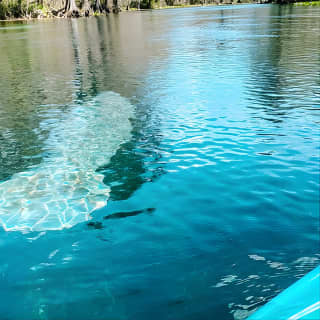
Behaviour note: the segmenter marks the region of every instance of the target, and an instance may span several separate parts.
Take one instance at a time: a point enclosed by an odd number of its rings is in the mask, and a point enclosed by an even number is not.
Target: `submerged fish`
[[[130,211],[126,211],[113,213],[104,217],[104,219],[117,219],[124,218],[132,216],[134,216],[138,215],[142,213],[151,213],[155,211],[155,208],[148,208],[146,209]]]
[[[69,228],[76,224],[90,219],[90,213],[97,209],[106,205],[110,190],[109,186],[103,185],[103,175],[96,172],[97,168],[109,162],[112,156],[123,142],[129,140],[131,135],[131,124],[130,120],[133,116],[134,108],[128,100],[113,92],[105,92],[88,102],[81,105],[75,105],[51,131],[44,148],[48,156],[44,158],[40,165],[32,167],[27,171],[14,174],[10,180],[0,183],[0,223],[6,231],[28,230],[32,231],[53,230]]]

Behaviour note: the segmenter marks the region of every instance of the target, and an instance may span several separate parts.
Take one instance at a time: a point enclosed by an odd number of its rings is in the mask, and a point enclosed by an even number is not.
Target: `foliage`
[[[7,6],[1,2],[0,3],[0,20],[2,20],[6,19],[7,13]]]
[[[43,5],[34,3],[31,3],[28,8],[26,8],[25,12],[28,14],[32,14],[34,12],[38,10],[43,10],[43,8],[44,10]]]
[[[300,6],[320,6],[320,1],[307,1],[305,2],[299,2],[295,3],[295,5]]]
[[[10,2],[8,5],[8,12],[11,17],[17,18],[22,16],[22,11],[21,0],[20,0],[16,2]]]
[[[141,0],[140,4],[140,8],[143,9],[153,9],[157,6],[155,5],[156,1],[154,0]]]

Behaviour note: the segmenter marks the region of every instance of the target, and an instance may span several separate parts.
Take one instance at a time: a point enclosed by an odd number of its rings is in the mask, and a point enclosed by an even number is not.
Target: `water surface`
[[[320,8],[267,5],[241,5],[125,13],[86,19],[0,23],[0,217],[13,231],[0,230],[0,312],[4,320],[73,319],[82,320],[149,319],[162,320],[243,319],[251,312],[319,264],[319,196]],[[52,185],[58,200],[71,200],[72,223],[52,226],[38,208],[34,208],[42,228],[30,228],[33,215],[19,215],[32,195],[40,204],[47,205]],[[94,196],[93,210],[84,211],[77,201],[86,201],[96,189],[103,193]],[[56,206],[52,210],[61,218],[66,207]],[[35,177],[36,184],[16,176]],[[80,192],[66,193],[68,185]],[[73,170],[83,174],[75,177]]]

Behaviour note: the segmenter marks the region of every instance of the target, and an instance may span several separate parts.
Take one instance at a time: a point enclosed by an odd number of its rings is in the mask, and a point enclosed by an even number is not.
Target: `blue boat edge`
[[[254,313],[247,318],[247,320],[320,320],[320,265],[314,269],[278,295],[265,305],[260,308]]]

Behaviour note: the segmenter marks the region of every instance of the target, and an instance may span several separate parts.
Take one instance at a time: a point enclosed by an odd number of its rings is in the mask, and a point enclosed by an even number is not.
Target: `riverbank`
[[[118,13],[122,11],[135,11],[168,9],[211,6],[249,4],[263,4],[272,2],[268,0],[254,0],[250,1],[232,0],[137,0],[113,0],[110,4],[110,0],[67,0],[64,4],[63,0],[37,0],[33,2],[22,0],[0,0],[0,21],[17,21],[35,19],[82,17],[105,15],[111,13]],[[320,1],[314,1],[296,2],[279,0],[273,2],[283,4],[293,4],[299,6],[320,6]]]
[[[67,0],[64,4],[63,0],[35,0],[38,2],[32,2],[24,0],[0,0],[0,21],[9,20],[24,20],[50,18],[82,17],[105,15],[111,13],[118,13],[122,11],[135,11],[140,10],[181,8],[207,6],[228,5],[265,3],[269,0],[249,0],[245,1],[237,0],[137,0],[77,0]]]
[[[52,18],[62,18],[66,17],[63,10],[57,10],[53,8],[46,7],[42,5],[29,6],[28,8],[21,4],[20,8],[11,4],[6,5],[0,1],[0,21],[20,21],[33,19]],[[154,5],[144,8],[133,7],[129,6],[125,7],[118,7],[116,11],[115,8],[102,8],[102,10],[95,11],[91,9],[88,15],[85,14],[84,9],[83,11],[80,4],[79,8],[78,17],[84,16],[96,16],[105,15],[109,13],[117,13],[125,11],[136,11],[155,10],[177,8],[197,7],[204,6],[215,6],[219,5],[218,3],[194,4],[167,5],[161,6],[157,6],[156,3]]]

